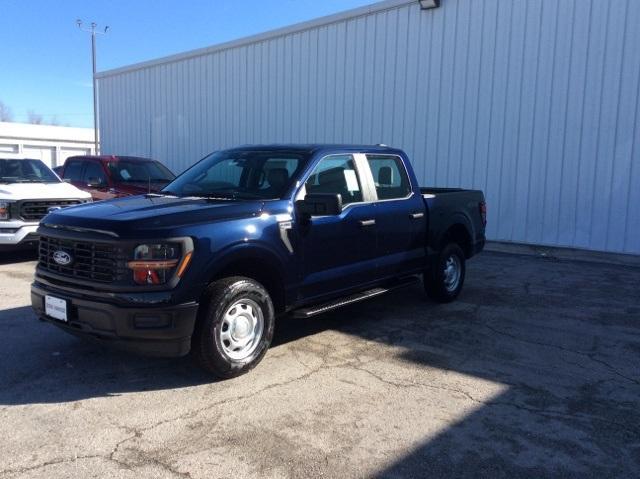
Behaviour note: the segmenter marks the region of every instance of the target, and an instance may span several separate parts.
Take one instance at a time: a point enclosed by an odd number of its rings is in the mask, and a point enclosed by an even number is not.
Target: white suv
[[[91,201],[91,195],[70,184],[64,182],[40,160],[26,159],[0,159],[0,251],[11,249],[20,246],[35,246],[37,238],[35,233],[41,219],[45,217],[51,209],[71,206]]]

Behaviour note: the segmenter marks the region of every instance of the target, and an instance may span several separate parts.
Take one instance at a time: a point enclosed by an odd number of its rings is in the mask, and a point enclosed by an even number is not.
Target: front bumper
[[[126,305],[107,302],[102,299],[91,298],[81,294],[74,294],[40,283],[36,280],[31,287],[31,300],[34,311],[41,320],[49,322],[74,335],[92,339],[114,347],[142,355],[162,357],[177,357],[186,355],[189,351],[198,309],[198,303],[191,303],[175,305],[151,305],[144,307],[134,301]],[[45,295],[50,295],[67,301],[68,322],[63,322],[49,317],[45,314],[44,301]],[[131,300],[133,295],[129,294],[127,298]],[[139,300],[143,301],[143,292]]]
[[[25,246],[25,245],[37,247],[37,241],[38,237],[36,231],[38,227],[38,223],[28,223],[12,221],[2,221],[0,224],[0,247]]]

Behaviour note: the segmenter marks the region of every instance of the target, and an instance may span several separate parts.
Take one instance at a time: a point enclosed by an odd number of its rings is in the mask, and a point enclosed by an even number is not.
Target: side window
[[[341,195],[343,205],[363,201],[361,184],[355,168],[355,163],[352,155],[337,155],[327,157],[321,160],[305,184],[306,193],[337,193]]]
[[[374,180],[378,199],[382,200],[389,199],[399,199],[407,197],[411,191],[409,180],[406,170],[400,158],[396,156],[382,155],[367,155],[367,157]]]
[[[88,161],[86,165],[85,171],[83,177],[83,182],[88,183],[97,181],[101,184],[106,185],[107,183],[107,179],[102,167],[98,162]]]
[[[75,161],[69,161],[65,167],[63,177],[63,179],[67,179],[72,181],[79,182],[81,181],[81,177],[83,162],[77,160]]]

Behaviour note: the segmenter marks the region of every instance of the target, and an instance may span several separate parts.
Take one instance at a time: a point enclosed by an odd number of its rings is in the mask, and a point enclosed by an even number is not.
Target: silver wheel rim
[[[227,309],[220,328],[219,337],[224,353],[232,360],[242,360],[247,358],[255,351],[259,344],[261,339],[264,327],[264,318],[260,306],[254,301],[250,299],[240,299]]]
[[[447,259],[445,263],[444,272],[444,283],[445,287],[448,292],[454,292],[457,288],[460,282],[461,274],[461,264],[459,258],[455,255],[450,255]]]

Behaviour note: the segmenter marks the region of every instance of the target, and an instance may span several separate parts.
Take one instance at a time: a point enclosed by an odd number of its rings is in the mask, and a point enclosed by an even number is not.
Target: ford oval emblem
[[[72,259],[71,255],[64,251],[58,250],[53,253],[53,258],[54,262],[62,266],[64,266],[69,265],[72,261]]]

